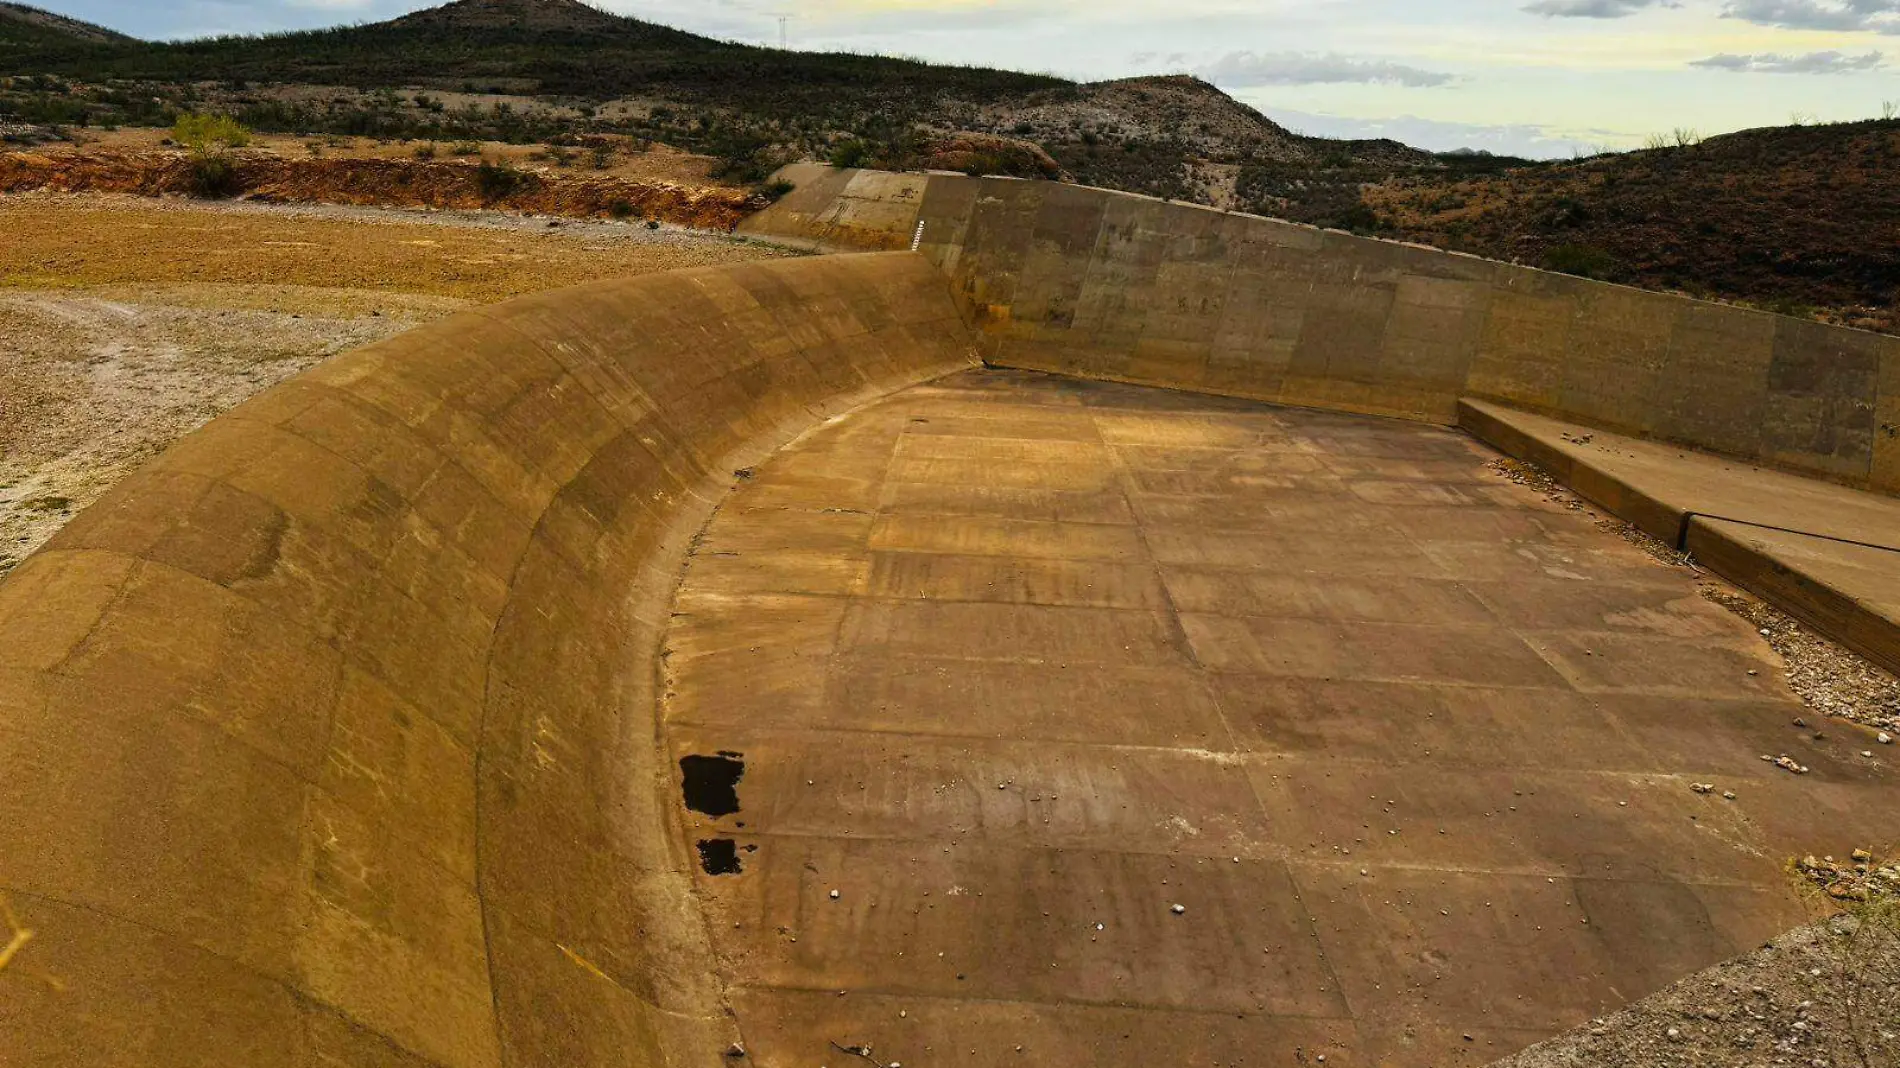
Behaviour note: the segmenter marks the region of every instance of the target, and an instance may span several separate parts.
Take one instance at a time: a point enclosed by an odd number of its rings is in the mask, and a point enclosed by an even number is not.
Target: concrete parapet
[[[548,293],[477,311],[335,359],[214,421],[116,488],[0,584],[0,889],[14,944],[0,963],[0,1060],[17,1065],[673,1065],[724,1047],[728,1023],[665,806],[653,718],[658,645],[687,544],[742,469],[827,418],[894,390],[974,364],[972,343],[940,274],[921,257],[899,252],[695,270]]]

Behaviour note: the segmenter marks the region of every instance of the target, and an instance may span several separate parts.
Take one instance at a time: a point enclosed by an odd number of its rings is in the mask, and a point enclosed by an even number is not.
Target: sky
[[[1198,74],[1292,129],[1325,136],[1387,137],[1434,150],[1469,148],[1543,157],[1639,146],[1652,136],[1690,129],[1705,135],[1758,126],[1877,117],[1891,100],[1900,108],[1900,0],[1165,0],[594,0],[596,6],[726,39],[777,45],[783,13],[791,48],[892,54],[1045,72],[1082,80],[1179,73]],[[377,20],[434,5],[426,0],[31,0],[35,4],[144,37],[169,38],[301,28]]]

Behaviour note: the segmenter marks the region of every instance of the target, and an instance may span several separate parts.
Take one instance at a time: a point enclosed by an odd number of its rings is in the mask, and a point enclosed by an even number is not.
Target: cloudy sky
[[[1710,134],[1756,126],[1877,116],[1887,100],[1900,101],[1900,0],[1167,0],[596,0],[597,6],[729,39],[776,44],[779,12],[796,14],[788,30],[793,47],[876,52],[1035,70],[1088,80],[1156,73],[1197,73],[1293,128],[1327,136],[1386,136],[1433,149],[1472,147],[1551,157],[1596,147],[1633,148],[1651,134],[1687,127]],[[36,4],[150,38],[298,28],[378,19],[433,5],[427,0],[30,0]]]

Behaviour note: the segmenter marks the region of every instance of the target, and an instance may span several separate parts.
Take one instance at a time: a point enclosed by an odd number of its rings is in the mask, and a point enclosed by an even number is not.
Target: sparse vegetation
[[[187,150],[191,192],[195,195],[210,198],[230,196],[238,184],[237,167],[231,152],[250,144],[250,132],[228,116],[188,113],[177,117],[172,130],[172,140]]]
[[[829,154],[829,161],[833,167],[845,169],[869,166],[874,156],[870,145],[858,138],[849,138],[840,142],[832,148]]]
[[[1546,269],[1592,279],[1609,280],[1616,270],[1616,259],[1603,249],[1583,244],[1562,244],[1550,248],[1545,254],[1541,265]]]
[[[474,182],[484,201],[490,203],[500,201],[529,187],[536,181],[533,175],[519,169],[505,161],[494,161],[484,160],[476,169]]]

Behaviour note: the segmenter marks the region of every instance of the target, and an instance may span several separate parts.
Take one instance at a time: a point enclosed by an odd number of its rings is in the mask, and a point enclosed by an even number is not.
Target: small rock
[[[1701,783],[1693,783],[1691,786],[1692,791],[1696,793],[1705,795],[1713,792],[1715,788],[1713,784]]]
[[[1877,741],[1883,745],[1889,745],[1893,744],[1893,739],[1891,735],[1885,732],[1882,732],[1877,735]]]
[[[841,892],[835,889],[830,891],[829,896],[832,900],[837,900],[841,898]]]
[[[1171,906],[1170,911],[1176,915],[1182,915],[1187,911],[1185,906],[1178,903]]]
[[[1733,791],[1724,791],[1722,795],[1725,800],[1732,801],[1737,800],[1737,794]]]
[[[746,1057],[747,1053],[742,1043],[734,1041],[728,1048],[725,1054],[726,1057],[732,1059],[738,1059]]]

